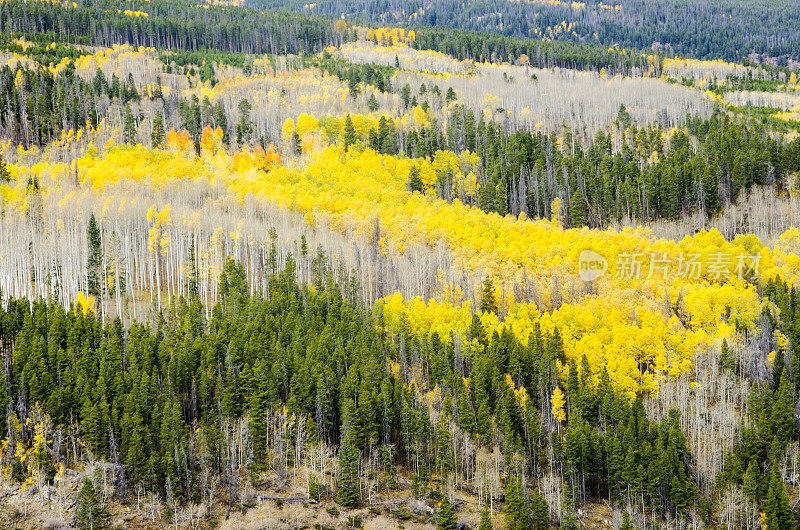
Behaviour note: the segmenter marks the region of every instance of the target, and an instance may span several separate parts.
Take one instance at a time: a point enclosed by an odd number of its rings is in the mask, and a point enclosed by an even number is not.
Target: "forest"
[[[634,0],[570,2],[566,1],[533,1],[523,2],[496,0],[469,3],[415,0],[401,2],[389,9],[384,2],[371,1],[354,4],[341,1],[308,4],[295,0],[253,0],[252,5],[270,9],[283,8],[306,13],[318,13],[335,17],[343,15],[359,22],[387,26],[433,27],[439,40],[458,41],[459,30],[487,32],[508,37],[639,49],[652,48],[687,57],[736,61],[769,59],[786,66],[788,61],[797,61],[798,21],[800,14],[796,5],[773,0],[757,2],[678,0],[663,2],[648,0]]]
[[[307,3],[259,0],[204,3],[10,0],[0,3],[0,489],[0,528],[537,528],[797,528],[800,475],[800,106],[794,6],[766,0],[757,5],[730,1],[492,2]]]

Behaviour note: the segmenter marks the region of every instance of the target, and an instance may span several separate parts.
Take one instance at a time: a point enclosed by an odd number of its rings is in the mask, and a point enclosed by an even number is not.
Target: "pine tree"
[[[77,528],[82,529],[96,530],[108,527],[108,520],[109,516],[105,509],[100,507],[92,481],[87,477],[84,481],[78,497],[75,518],[75,524]]]
[[[449,501],[447,495],[443,493],[442,495],[442,499],[437,515],[437,528],[440,530],[454,530],[457,522],[457,518],[454,512],[453,507]]]
[[[445,476],[455,469],[455,462],[453,452],[451,437],[449,431],[445,414],[441,414],[436,428],[437,446],[437,462],[441,475]]]
[[[302,155],[302,151],[303,149],[302,144],[302,140],[299,134],[295,131],[292,135],[292,148],[295,155],[298,156]]]
[[[769,488],[765,508],[765,512],[767,519],[767,530],[783,530],[796,527],[796,522],[793,515],[787,492],[782,479],[778,465],[776,463],[773,467],[769,482]]]
[[[630,515],[627,509],[624,509],[622,513],[622,523],[619,530],[633,530],[633,526],[630,519]]]
[[[356,134],[353,122],[349,113],[345,119],[344,131],[344,135],[343,140],[345,149],[347,149],[356,142]]]
[[[578,228],[586,225],[587,218],[586,215],[586,205],[583,196],[578,189],[572,195],[570,206],[570,214],[573,228]]]
[[[779,385],[774,397],[774,404],[772,412],[772,423],[776,437],[780,443],[784,444],[789,442],[797,433],[797,428],[794,419],[794,414],[793,397],[789,387],[789,381],[785,368],[781,373]]]
[[[410,84],[406,83],[401,90],[401,98],[404,104],[404,108],[408,108],[410,104],[411,94],[411,89]]]
[[[498,309],[498,306],[493,285],[491,278],[487,276],[484,282],[483,292],[481,302],[481,311],[488,313],[496,313]]]
[[[191,297],[196,297],[199,293],[199,273],[196,261],[194,244],[192,243],[189,247],[188,270],[188,292]]]
[[[721,361],[724,368],[736,376],[737,370],[736,362],[732,355],[728,344],[726,339],[723,339],[720,350],[721,354]]]
[[[162,146],[165,138],[165,134],[163,117],[160,112],[155,112],[152,129],[151,136],[151,144],[153,148],[157,148]]]
[[[371,112],[375,112],[379,109],[379,105],[376,98],[374,94],[371,94],[369,99],[368,102],[368,107]]]
[[[250,428],[252,433],[254,465],[257,471],[261,470],[266,463],[267,449],[267,425],[268,403],[268,380],[270,376],[266,361],[262,359],[257,364],[255,370],[255,395],[251,398],[250,411]]]
[[[419,169],[417,165],[412,165],[409,173],[408,190],[411,192],[415,192],[424,193],[424,185],[419,175]]]
[[[89,252],[87,263],[87,290],[90,295],[101,296],[102,251],[101,250],[101,234],[94,213],[92,213],[88,224],[87,233]]]
[[[137,131],[136,126],[136,121],[129,104],[126,104],[125,111],[123,129],[123,142],[131,145],[136,143],[136,135]]]
[[[0,183],[8,182],[11,180],[11,176],[7,166],[1,155],[0,157]]]
[[[481,517],[479,525],[478,530],[494,530],[493,524],[491,518],[489,510],[487,507],[484,507]]]
[[[247,99],[243,99],[238,103],[239,121],[236,127],[237,144],[241,145],[249,140],[253,130],[250,114],[252,109],[251,105]]]
[[[755,458],[751,458],[744,477],[743,486],[744,493],[752,500],[757,503],[760,503],[763,496],[762,484],[763,476],[759,465]]]
[[[463,387],[458,390],[457,395],[458,412],[459,426],[462,431],[470,433],[474,432],[475,426],[475,422],[474,413],[466,391]]]
[[[339,458],[340,475],[337,484],[337,502],[343,506],[354,508],[358,506],[360,501],[359,466],[360,455],[356,446],[352,439],[352,434],[349,434],[340,449]]]
[[[511,478],[507,484],[506,493],[505,518],[507,530],[528,530],[530,527],[529,509],[523,492],[521,486],[521,479],[517,478]]]
[[[705,208],[707,216],[711,217],[718,213],[720,209],[718,186],[718,179],[712,168],[709,165],[702,176],[702,185],[705,202]]]
[[[549,508],[544,498],[541,494],[538,488],[534,490],[533,497],[531,501],[532,530],[549,530],[550,526]]]

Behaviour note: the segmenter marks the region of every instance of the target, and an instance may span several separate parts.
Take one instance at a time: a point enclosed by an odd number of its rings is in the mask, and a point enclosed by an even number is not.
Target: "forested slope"
[[[0,525],[11,527],[261,527],[374,527],[579,528],[792,527],[796,524],[800,342],[797,175],[800,170],[797,75],[788,61],[781,67],[678,58],[654,51],[629,21],[658,9],[649,4],[478,3],[443,26],[447,4],[426,7],[407,28],[367,27],[373,7],[332,19],[337,4],[294,6],[301,14],[268,11],[263,5],[8,2],[0,3],[0,352],[4,358],[0,388]],[[472,24],[490,8],[522,22],[532,8],[547,17],[573,13],[575,33],[535,40],[516,27]],[[715,3],[703,9],[686,2],[678,13],[733,11],[712,41],[743,20],[773,21],[777,8],[767,2],[762,12]],[[628,28],[626,49],[610,46],[605,37],[584,38],[578,30],[611,17]],[[790,56],[780,46],[792,32],[778,24],[766,54]],[[760,30],[725,39],[762,48]],[[686,55],[728,57],[716,43],[707,55],[697,44]]]

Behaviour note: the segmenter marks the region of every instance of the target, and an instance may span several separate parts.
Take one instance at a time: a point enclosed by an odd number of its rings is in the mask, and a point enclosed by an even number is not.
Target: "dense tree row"
[[[362,83],[373,86],[382,92],[393,92],[391,80],[397,69],[373,64],[356,64],[340,59],[334,58],[327,52],[323,52],[322,57],[310,57],[305,60],[306,66],[316,67],[327,74],[335,76],[347,83],[352,96],[358,95],[360,90],[359,85]]]
[[[44,145],[56,138],[60,138],[63,130],[77,130],[90,123],[96,126],[99,120],[92,87],[75,74],[74,64],[70,63],[59,75],[54,75],[50,70],[25,68],[20,66],[14,69],[4,66],[0,70],[0,100],[4,109],[0,116],[0,129],[4,138],[23,145]],[[115,78],[113,89],[117,95],[121,94],[123,89],[119,80]],[[102,88],[112,90],[106,83]]]
[[[271,277],[265,296],[251,296],[242,267],[230,261],[220,279],[220,299],[208,321],[198,300],[179,300],[158,315],[155,328],[136,323],[125,330],[119,320],[103,323],[82,306],[69,311],[45,302],[11,301],[0,311],[0,345],[8,366],[0,388],[0,403],[7,412],[0,419],[0,437],[36,450],[36,458],[8,460],[18,481],[35,471],[40,480],[52,481],[58,463],[74,465],[91,455],[121,466],[117,478],[121,501],[138,487],[186,502],[207,497],[207,472],[229,479],[248,468],[255,478],[277,454],[290,465],[303,454],[275,444],[274,414],[285,410],[303,443],[339,447],[340,472],[335,493],[339,502],[349,507],[361,504],[359,461],[380,449],[386,474],[400,464],[412,475],[415,495],[428,495],[434,482],[476,465],[464,463],[455,440],[466,437],[480,446],[501,448],[509,469],[516,470],[506,485],[509,518],[526,528],[530,521],[550,521],[547,506],[535,487],[548,472],[567,483],[571,507],[600,496],[646,509],[655,516],[681,516],[696,498],[686,445],[674,414],[660,424],[648,420],[641,402],[615,391],[605,370],[593,370],[586,361],[568,366],[566,379],[558,375],[566,360],[559,332],[546,334],[537,327],[526,344],[507,331],[488,335],[476,314],[469,331],[472,348],[463,350],[459,338],[418,335],[403,329],[389,335],[380,330],[381,309],[365,310],[353,299],[353,285],[336,286],[322,254],[313,260],[314,286],[297,286],[291,258],[284,271]],[[51,433],[43,440],[34,437],[44,417],[52,421]],[[484,311],[497,310],[489,283],[482,304]],[[246,427],[250,442],[235,441],[234,424]],[[88,515],[92,517],[91,486],[84,485]],[[240,456],[231,453],[236,443],[248,443]]]
[[[3,3],[0,7],[0,33],[25,36],[29,40],[42,43],[57,42],[103,46],[126,43],[133,45],[194,51],[206,49],[225,52],[286,54],[291,53],[317,53],[329,45],[338,45],[348,37],[347,31],[335,29],[333,20],[251,10],[234,6],[222,7],[198,5],[187,2],[137,2],[121,4],[112,0],[102,0],[91,2],[82,2],[76,7],[54,3],[16,1]],[[146,12],[146,16],[131,16],[134,11]]]
[[[562,42],[598,44],[606,48],[617,45],[637,50],[654,49],[697,58],[720,58],[739,61],[753,53],[780,59],[785,64],[787,58],[798,59],[797,50],[800,43],[800,10],[797,5],[771,0],[755,3],[744,3],[733,0],[715,0],[710,2],[695,0],[629,0],[613,3],[594,1],[579,3],[560,1],[541,3],[493,1],[467,4],[457,1],[406,0],[388,10],[383,3],[376,0],[354,4],[342,0],[316,5],[316,12],[336,17],[343,15],[369,23],[387,26],[410,26],[422,29],[421,33],[438,33],[446,42],[453,30],[469,30],[527,39],[551,39]],[[308,5],[300,0],[253,0],[253,5],[302,11]]]
[[[784,484],[784,470],[790,455],[787,450],[789,445],[797,442],[799,433],[795,413],[800,387],[800,301],[796,287],[778,278],[769,279],[764,286],[764,296],[775,304],[775,310],[764,307],[762,321],[767,331],[771,329],[787,334],[788,343],[776,353],[771,371],[754,370],[754,363],[744,364],[733,354],[727,342],[723,342],[721,360],[724,368],[734,376],[751,378],[753,382],[748,402],[749,422],[741,427],[735,447],[726,457],[725,470],[718,479],[720,489],[730,485],[742,488],[744,493],[767,517],[767,529],[792,528],[798,524]]]
[[[631,124],[625,108],[620,108],[614,129],[599,132],[586,150],[574,140],[572,132],[566,129],[563,136],[525,131],[510,132],[480,116],[477,120],[471,110],[455,106],[445,129],[435,123],[409,132],[399,144],[410,157],[433,157],[437,150],[472,151],[479,155],[478,192],[470,196],[457,186],[452,173],[443,172],[437,176],[437,192],[441,197],[474,204],[486,211],[516,215],[523,212],[532,217],[551,217],[550,204],[557,197],[561,199],[570,225],[600,227],[625,218],[644,220],[662,219],[675,220],[685,213],[703,211],[712,216],[755,186],[770,185],[780,192],[788,185],[787,178],[800,168],[800,143],[796,140],[787,143],[776,140],[760,122],[732,118],[718,110],[708,119],[690,118],[685,129],[673,133],[665,146],[663,128],[655,124],[640,128]],[[382,139],[377,145],[395,145]]]
[[[65,58],[75,60],[81,56],[86,54],[86,51],[74,46],[68,45],[63,43],[41,42],[26,42],[22,43],[8,35],[2,35],[0,38],[0,49],[9,53],[15,53],[19,55],[24,55],[42,65],[58,64]]]
[[[591,44],[518,38],[489,33],[456,29],[427,28],[417,32],[413,47],[423,50],[430,49],[453,56],[461,60],[474,60],[478,62],[518,62],[524,57],[531,66],[542,68],[551,68],[556,67],[583,70],[595,70],[606,69],[609,73],[632,74],[633,68],[647,72],[652,65],[655,75],[660,75],[660,57],[651,62],[648,57],[635,51]]]

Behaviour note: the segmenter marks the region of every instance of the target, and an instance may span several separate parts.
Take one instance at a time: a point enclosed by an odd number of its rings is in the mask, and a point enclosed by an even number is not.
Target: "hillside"
[[[791,528],[797,526],[800,375],[798,176],[800,169],[800,90],[791,52],[793,8],[765,1],[763,11],[720,0],[703,9],[688,0],[671,2],[694,21],[664,49],[656,29],[622,31],[660,9],[650,3],[481,2],[452,17],[454,5],[404,2],[386,18],[369,2],[352,12],[337,4],[133,2],[50,2],[10,0],[0,6],[0,406],[0,526],[12,528],[563,528]],[[725,40],[723,34],[752,20],[782,22]],[[691,44],[691,32],[705,27],[708,41]],[[714,26],[708,17],[720,10],[730,17]],[[730,53],[734,44],[760,57]]]

